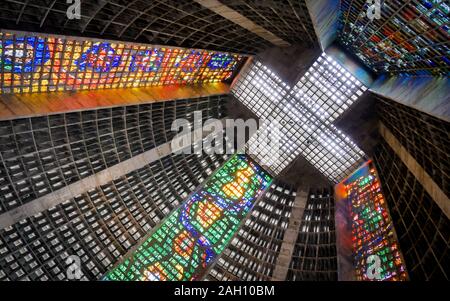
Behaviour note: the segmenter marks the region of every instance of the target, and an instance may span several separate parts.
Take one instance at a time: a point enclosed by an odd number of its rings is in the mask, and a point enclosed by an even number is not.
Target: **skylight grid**
[[[245,60],[244,56],[231,53],[153,45],[72,37],[20,32],[0,32],[0,94],[9,93],[49,92],[53,91],[86,90],[159,86],[180,84],[185,85],[221,82],[231,80],[240,63]]]
[[[330,57],[323,53],[294,87],[291,91],[294,99],[306,106],[315,114],[322,119],[330,123],[334,121],[358,99],[367,89],[364,85],[349,72]]]
[[[334,126],[325,122],[312,113],[304,106],[299,103],[291,105],[289,99],[284,99],[272,113],[275,118],[280,121],[282,127],[280,131],[282,135],[280,146],[281,150],[281,161],[277,169],[279,173],[300,154],[308,159],[312,165],[319,169],[328,177],[334,181],[338,181],[342,179],[341,175],[348,174],[355,165],[360,162],[364,155],[363,151],[345,135]]]
[[[382,17],[373,19],[361,17],[361,12],[368,8],[367,0],[340,0],[341,13],[342,11],[338,38],[340,43],[374,71],[379,74],[386,73],[392,75],[407,74],[411,76],[448,76],[450,71],[450,6],[446,0],[382,1],[381,11]]]
[[[363,94],[366,88],[348,72],[329,57],[323,54],[293,88],[284,83],[268,68],[259,62],[255,62],[246,70],[231,91],[242,103],[248,107],[260,118],[268,121],[261,124],[259,130],[249,139],[245,150],[275,176],[280,173],[301,154],[306,159],[332,181],[338,182],[352,171],[363,159],[365,154],[350,138],[333,126],[332,122],[342,114]],[[271,123],[274,119],[278,123],[279,129],[275,130]],[[267,143],[268,132],[271,142],[265,145],[263,137]],[[278,143],[272,141],[277,139]]]
[[[280,173],[300,155],[307,159],[310,163],[331,180],[338,183],[344,176],[349,174],[364,158],[364,152],[353,143],[350,138],[333,126],[322,123],[314,123],[310,121],[306,123],[285,123],[281,122],[281,129],[277,132],[270,128],[271,123],[263,123],[255,135],[251,137],[247,145],[247,151],[252,150],[251,156],[260,163],[275,176]],[[267,136],[270,131],[271,139],[280,141],[279,143],[269,144],[260,143],[262,138]],[[258,145],[259,148],[254,147]]]
[[[148,235],[143,243],[133,250],[102,278],[106,280],[119,281],[133,281],[200,280],[208,269],[226,248],[231,239],[238,230],[241,222],[252,208],[257,200],[271,184],[272,178],[264,170],[245,155],[241,154],[234,156],[223,165],[199,188]]]
[[[282,82],[280,78],[269,69],[258,61],[254,61],[251,65],[240,77],[232,91],[236,98],[237,98],[260,118],[267,118],[273,109],[273,104],[282,100],[287,94],[290,88],[289,86]]]

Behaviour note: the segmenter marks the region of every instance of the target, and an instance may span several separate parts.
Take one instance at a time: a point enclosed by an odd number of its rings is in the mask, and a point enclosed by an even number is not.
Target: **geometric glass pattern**
[[[190,197],[152,232],[142,244],[104,276],[103,280],[199,280],[213,262],[222,252],[238,229],[242,220],[252,208],[255,202],[270,185],[272,178],[260,167],[245,155],[238,154],[234,156],[209,178],[205,184]]]
[[[405,74],[420,76],[450,76],[450,6],[446,0],[385,1],[380,1],[381,5],[380,10],[381,18],[375,18],[371,21],[365,14],[368,10],[371,1],[361,0],[341,0],[341,16],[339,39],[341,44],[357,56],[376,73]]]
[[[231,79],[233,73],[245,56],[228,53],[195,49],[190,49],[123,42],[92,40],[83,38],[54,36],[30,33],[0,33],[0,59],[1,83],[0,93],[44,92],[74,90],[87,90],[111,88],[122,88],[220,82]]]
[[[267,119],[273,109],[288,93],[290,87],[285,83],[272,71],[267,67],[263,65],[258,61],[253,61],[252,65],[246,70],[242,72],[240,77],[233,90],[233,94],[245,105],[255,113],[260,118]]]
[[[323,53],[301,79],[294,87],[292,92],[296,100],[300,102],[307,107],[310,111],[323,120],[331,123],[350,107],[367,89],[366,87],[343,67],[329,56]]]
[[[256,114],[261,119],[269,122],[262,122],[258,131],[249,139],[247,150],[254,159],[263,164],[273,175],[277,175],[300,155],[306,159],[332,181],[337,183],[341,180],[361,162],[365,154],[351,139],[335,127],[332,122],[354,103],[366,88],[331,58],[324,53],[292,89],[272,71],[258,61],[254,61],[245,69],[232,89],[234,96]],[[259,143],[260,139],[268,136],[281,143],[269,145]],[[274,125],[270,120],[276,120],[280,126],[278,130],[274,130]],[[273,154],[269,159],[266,154]]]
[[[0,28],[7,28],[13,30],[21,30],[35,28],[41,32],[56,33],[67,36],[72,35],[79,35],[102,39],[108,39],[126,41],[133,41],[161,45],[167,45],[250,54],[255,54],[273,45],[255,33],[204,7],[198,2],[190,0],[140,0],[124,1],[112,0],[90,1],[75,1],[82,2],[80,14],[81,20],[76,19],[68,20],[67,11],[70,5],[67,0],[34,1],[24,0],[2,0],[0,4]],[[315,37],[310,19],[303,0],[295,3],[291,2],[293,8],[286,9],[283,4],[281,14],[291,14],[295,20],[288,21],[298,41],[308,35],[304,30],[311,29],[309,36]],[[265,13],[264,19],[269,14]]]
[[[394,227],[384,197],[382,193],[379,179],[372,161],[368,161],[347,179],[343,182],[347,199],[351,202],[350,214],[351,220],[352,241],[356,280],[391,280],[395,281],[408,279],[403,259],[399,249]],[[375,278],[367,276],[371,265],[368,258],[372,255],[378,256],[380,264],[378,271],[379,275]]]

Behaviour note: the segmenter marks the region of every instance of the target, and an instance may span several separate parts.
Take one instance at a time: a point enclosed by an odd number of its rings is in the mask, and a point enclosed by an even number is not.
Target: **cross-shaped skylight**
[[[232,93],[261,119],[276,119],[281,125],[280,131],[274,131],[280,140],[279,149],[263,149],[259,152],[251,154],[257,161],[263,163],[274,175],[278,174],[300,155],[306,159],[332,181],[337,182],[343,178],[361,162],[365,153],[347,136],[335,127],[332,122],[345,112],[367,89],[364,85],[324,52],[293,88],[284,83],[275,73],[258,61],[253,62],[243,73],[233,88]],[[256,144],[259,135],[271,130],[271,123],[263,123],[257,133],[249,140],[248,145]],[[273,153],[275,157],[262,160],[263,153]],[[277,145],[269,145],[264,148],[273,148]]]

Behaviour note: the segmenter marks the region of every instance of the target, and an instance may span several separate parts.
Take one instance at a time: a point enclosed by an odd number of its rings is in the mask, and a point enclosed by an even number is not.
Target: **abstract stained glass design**
[[[391,219],[381,189],[379,180],[375,168],[370,160],[344,182],[347,196],[351,202],[350,215],[352,219],[352,242],[354,253],[354,262],[356,269],[356,280],[407,280],[407,275]],[[367,270],[375,262],[367,262],[370,255],[377,255],[381,263],[378,270],[370,270],[370,277]]]
[[[179,84],[187,84],[221,82],[230,79],[244,57],[235,54],[193,49],[186,49],[142,44],[89,40],[72,37],[45,36],[37,34],[23,33],[4,33],[0,34],[0,50],[1,86],[0,93],[42,92],[55,91],[137,87]]]
[[[341,6],[342,18],[339,41],[349,50],[353,52],[368,66],[378,73],[403,74],[422,76],[443,75],[450,76],[450,6],[448,1],[442,0],[389,1],[380,1],[381,5],[380,10],[381,18],[371,20],[365,15],[369,8],[370,1],[362,0],[341,0]]]
[[[239,226],[241,221],[251,209],[257,199],[270,185],[272,178],[260,167],[245,155],[235,155],[228,161],[197,191],[166,219],[143,243],[112,270],[105,275],[104,280],[198,280],[213,261],[225,248]]]

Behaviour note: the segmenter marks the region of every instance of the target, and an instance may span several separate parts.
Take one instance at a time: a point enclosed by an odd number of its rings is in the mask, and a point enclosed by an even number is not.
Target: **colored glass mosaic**
[[[405,74],[419,76],[450,75],[450,7],[447,0],[423,0],[404,2],[400,1],[396,2],[383,1],[380,8],[381,18],[371,20],[365,15],[369,8],[368,0],[343,0],[341,4],[342,17],[340,25],[339,41],[349,50],[353,52],[368,66],[378,73]]]
[[[403,259],[402,258],[394,228],[388,211],[386,202],[381,190],[380,183],[373,163],[369,161],[344,182],[347,197],[351,202],[350,214],[352,221],[352,243],[354,255],[354,262],[357,280],[407,280],[407,275]],[[372,268],[373,262],[369,262],[369,257],[373,255],[378,256],[380,265],[376,270]],[[370,275],[368,269],[371,269]]]
[[[0,43],[1,93],[46,92],[51,91],[86,90],[112,88],[121,88],[221,82],[231,79],[235,71],[244,57],[236,54],[194,49],[189,49],[141,44],[92,40],[69,37],[47,36],[29,33],[0,33]]]
[[[241,221],[251,209],[259,196],[270,186],[272,179],[265,171],[245,155],[235,155],[228,161],[198,190],[165,220],[140,246],[104,276],[105,280],[199,280],[214,260],[226,247],[234,234],[238,229]]]

